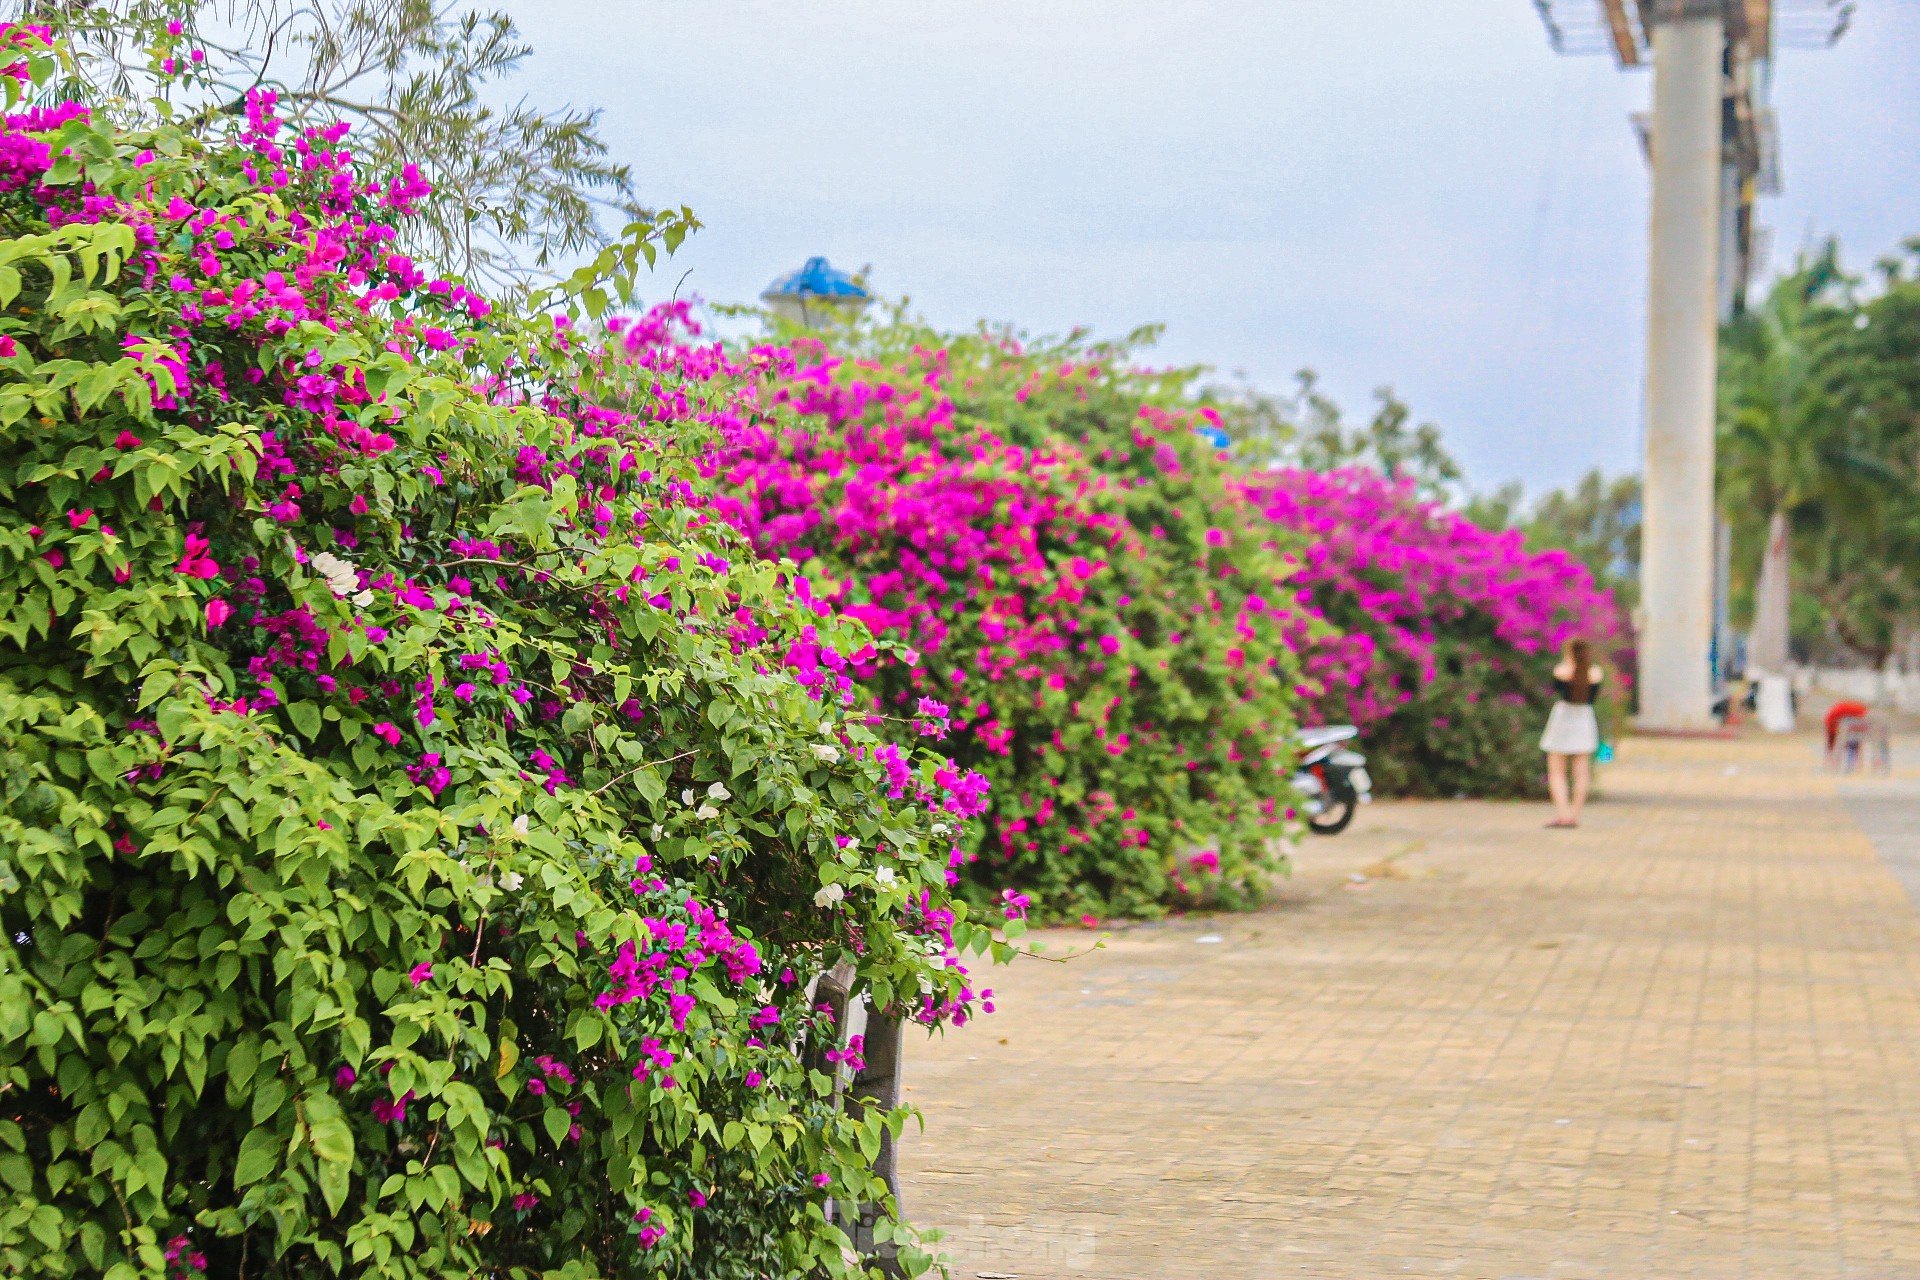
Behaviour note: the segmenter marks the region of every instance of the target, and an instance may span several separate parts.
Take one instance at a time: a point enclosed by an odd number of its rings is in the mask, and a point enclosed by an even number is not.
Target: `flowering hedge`
[[[716,347],[688,347],[684,316],[655,315],[621,332],[615,355],[644,388],[661,368],[704,367],[726,391],[696,413],[715,434],[702,468],[715,488],[713,511],[749,536],[762,556],[793,558],[834,609],[907,648],[905,661],[857,661],[849,671],[872,692],[875,724],[903,743],[929,739],[989,783],[984,820],[957,877],[977,899],[1060,914],[1152,913],[1166,905],[1250,897],[1281,864],[1291,821],[1288,763],[1297,671],[1284,637],[1289,562],[1270,548],[1271,529],[1233,496],[1171,379],[1131,373],[1079,352],[1028,351],[1007,340],[945,338],[902,327],[841,339],[832,353],[815,340],[755,348],[731,360]]]
[[[1416,498],[1411,487],[1364,468],[1329,471],[1281,470],[1245,476],[1240,487],[1250,503],[1280,528],[1307,541],[1295,599],[1336,629],[1316,640],[1299,630],[1306,673],[1318,691],[1312,709],[1319,722],[1352,722],[1366,729],[1369,759],[1386,795],[1528,795],[1542,786],[1537,740],[1552,698],[1549,672],[1566,637],[1583,634],[1604,654],[1624,644],[1625,623],[1611,594],[1595,585],[1587,568],[1561,551],[1529,552],[1519,531],[1489,532],[1458,513]]]
[[[649,417],[565,404],[545,393],[570,381],[567,343],[421,271],[393,246],[420,183],[356,175],[339,129],[287,136],[258,91],[229,142],[208,146],[174,128],[127,134],[73,106],[19,110],[20,95],[55,72],[42,41],[16,29],[0,161],[0,1090],[0,1268],[8,1275],[789,1276],[848,1273],[853,1267],[825,1207],[882,1198],[867,1162],[901,1113],[841,1114],[810,1058],[852,1067],[861,1054],[809,1004],[807,977],[841,961],[860,989],[929,1023],[963,1019],[982,1002],[957,959],[987,939],[949,899],[944,871],[981,786],[929,755],[881,750],[839,669],[876,655],[865,630],[796,594],[783,566],[756,559],[697,503]]]

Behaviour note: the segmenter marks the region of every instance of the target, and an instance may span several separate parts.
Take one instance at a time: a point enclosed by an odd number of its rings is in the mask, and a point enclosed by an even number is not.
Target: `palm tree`
[[[1826,354],[1842,311],[1829,299],[1846,285],[1836,266],[1836,248],[1830,241],[1820,256],[1801,259],[1793,272],[1776,280],[1761,306],[1734,319],[1723,334],[1719,397],[1719,495],[1735,527],[1749,527],[1757,516],[1767,521],[1756,586],[1749,666],[1764,672],[1784,675],[1789,657],[1791,539],[1795,522],[1812,517],[1849,461],[1836,421]]]
[[[1843,500],[1831,502],[1802,562],[1821,624],[1828,633],[1882,669],[1920,630],[1920,515],[1920,237],[1879,264],[1879,289],[1851,311],[1850,322],[1840,329],[1829,360],[1833,398],[1856,458],[1846,481],[1850,490]]]

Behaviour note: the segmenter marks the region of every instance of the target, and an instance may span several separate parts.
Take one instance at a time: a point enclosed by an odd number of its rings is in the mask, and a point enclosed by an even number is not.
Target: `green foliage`
[[[1719,464],[1719,490],[1723,501],[1739,514],[1757,513],[1762,520],[1777,510],[1791,515],[1821,499],[1834,478],[1841,446],[1832,409],[1833,387],[1827,349],[1844,324],[1843,308],[1832,294],[1838,279],[1832,269],[1832,245],[1825,254],[1775,282],[1762,306],[1743,314],[1727,327],[1721,346]]]
[[[262,87],[276,92],[283,115],[297,126],[351,121],[353,146],[365,169],[385,173],[416,165],[435,189],[404,233],[414,252],[472,278],[500,284],[531,281],[607,243],[603,221],[653,223],[664,215],[642,205],[630,167],[611,158],[596,111],[502,100],[499,84],[513,76],[531,53],[505,9],[483,10],[450,0],[124,0],[82,5],[35,2],[22,6],[28,20],[55,21],[70,41],[90,101],[124,114],[145,117],[156,92],[171,100],[167,115],[203,132],[242,112],[246,92]],[[684,230],[698,225],[683,208],[670,216]],[[189,62],[190,50],[204,51],[204,62]],[[167,33],[169,21],[182,24],[180,36]]]
[[[1831,346],[1835,407],[1855,457],[1869,463],[1852,471],[1871,480],[1851,485],[1845,502],[1801,540],[1804,551],[1795,567],[1805,588],[1811,615],[1799,631],[1808,638],[1830,636],[1877,666],[1920,629],[1920,582],[1912,568],[1920,559],[1920,239],[1880,263],[1872,293],[1855,301]]]
[[[1591,569],[1597,584],[1612,592],[1623,608],[1631,609],[1638,598],[1641,526],[1641,483],[1638,475],[1630,474],[1609,478],[1596,467],[1568,490],[1554,490],[1542,495],[1520,521],[1530,547],[1541,549],[1557,548],[1566,551]]]
[[[1446,503],[1457,497],[1465,472],[1444,445],[1441,429],[1434,422],[1413,423],[1412,409],[1388,386],[1375,390],[1376,410],[1364,425],[1349,424],[1341,406],[1320,388],[1318,375],[1310,369],[1296,374],[1297,389],[1291,397],[1268,396],[1246,388],[1211,391],[1209,400],[1220,413],[1239,462],[1251,468],[1299,467],[1323,473],[1361,465],[1391,478],[1410,481],[1421,500]]]
[[[1523,481],[1511,480],[1490,491],[1478,491],[1469,493],[1460,508],[1463,515],[1479,527],[1495,531],[1502,531],[1516,527],[1524,519],[1526,503]]]
[[[756,561],[682,497],[674,459],[615,419],[562,417],[538,393],[569,378],[565,336],[484,309],[385,253],[377,188],[328,204],[337,159],[269,190],[261,133],[210,144],[173,125],[131,134],[81,117],[47,136],[46,170],[0,188],[0,1187],[0,1274],[34,1276],[807,1276],[854,1269],[826,1207],[885,1200],[869,1162],[904,1113],[843,1114],[820,1056],[841,1040],[811,1009],[805,979],[843,961],[872,1001],[938,1018],[963,1013],[973,995],[948,962],[991,941],[962,918],[941,931],[948,840],[936,840],[937,760],[916,759],[913,790],[890,800],[861,720],[783,671],[779,654],[802,633],[841,650],[868,644],[862,629],[800,606],[784,565]],[[646,988],[626,962],[683,968]]]
[[[1920,337],[1913,320],[1915,285],[1897,258],[1886,265],[1880,292],[1862,301],[1857,283],[1840,272],[1836,245],[1830,243],[1774,283],[1760,306],[1737,318],[1723,333],[1720,377],[1719,494],[1735,534],[1735,606],[1745,614],[1759,589],[1771,517],[1782,517],[1786,539],[1774,571],[1784,585],[1790,564],[1794,591],[1803,597],[1772,616],[1771,626],[1786,625],[1789,615],[1802,646],[1831,636],[1877,664],[1916,617],[1909,573],[1917,507],[1913,453],[1915,396],[1911,368],[1920,355]]]
[[[1520,660],[1481,618],[1472,615],[1449,622],[1435,648],[1433,678],[1409,683],[1413,699],[1366,731],[1364,746],[1378,792],[1389,797],[1484,798],[1535,797],[1544,794],[1542,760],[1537,743],[1554,697],[1545,672],[1552,662]]]

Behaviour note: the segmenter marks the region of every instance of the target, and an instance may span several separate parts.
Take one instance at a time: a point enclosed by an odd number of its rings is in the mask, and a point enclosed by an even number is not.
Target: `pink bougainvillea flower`
[[[405,1120],[408,1103],[415,1097],[414,1091],[408,1089],[399,1099],[392,1099],[385,1097],[374,1098],[370,1106],[371,1113],[376,1123],[387,1124],[399,1123]]]
[[[204,580],[219,577],[220,567],[208,554],[211,544],[207,539],[197,534],[188,533],[185,538],[185,550],[175,569],[176,573]]]

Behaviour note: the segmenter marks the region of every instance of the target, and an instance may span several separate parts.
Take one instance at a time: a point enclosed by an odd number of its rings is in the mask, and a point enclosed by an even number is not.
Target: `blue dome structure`
[[[800,269],[777,279],[762,292],[760,299],[778,314],[804,324],[857,312],[872,300],[871,293],[850,275],[832,267],[825,257],[816,256],[808,259]]]

